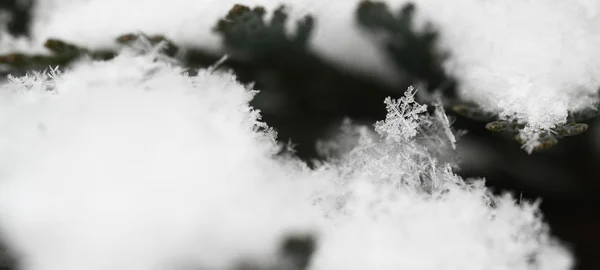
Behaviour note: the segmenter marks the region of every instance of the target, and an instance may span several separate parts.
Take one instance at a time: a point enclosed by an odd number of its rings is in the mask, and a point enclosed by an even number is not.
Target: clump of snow
[[[170,269],[183,266],[225,269],[247,256],[259,260],[273,257],[283,235],[304,228],[313,220],[303,197],[311,195],[286,172],[286,165],[270,157],[277,149],[272,132],[254,132],[263,125],[257,121],[258,114],[247,105],[254,94],[237,82],[232,74],[203,71],[192,77],[185,75],[182,69],[152,61],[151,57],[123,55],[109,62],[82,63],[64,74],[50,73],[12,79],[0,88],[0,147],[2,154],[0,162],[0,226],[10,246],[24,256],[23,269]]]
[[[0,229],[10,248],[22,256],[22,270],[51,269],[171,269],[175,267],[213,269],[228,269],[241,260],[252,258],[267,265],[271,262],[282,237],[289,233],[301,232],[316,233],[318,246],[310,266],[312,270],[351,269],[535,269],[566,270],[572,264],[570,254],[551,238],[535,204],[524,202],[517,204],[510,196],[494,197],[487,192],[481,181],[466,182],[453,173],[449,156],[455,140],[441,111],[432,115],[414,101],[415,90],[410,88],[400,100],[387,99],[388,116],[375,126],[375,132],[349,125],[345,127],[353,138],[339,144],[346,148],[328,162],[311,171],[294,157],[278,158],[273,155],[280,149],[274,134],[259,118],[258,112],[248,106],[254,93],[238,83],[232,74],[203,70],[196,76],[189,76],[179,67],[156,59],[155,54],[141,55],[126,52],[115,59],[104,62],[83,61],[61,75],[57,70],[12,79],[0,88]]]
[[[426,114],[425,106],[414,103],[414,89],[409,89],[404,97],[396,101],[387,99],[388,113],[385,121],[378,122],[375,127],[376,135],[361,127],[352,128],[346,125],[343,129],[351,139],[359,135],[353,150],[337,159],[331,164],[322,168],[324,176],[328,174],[336,185],[332,192],[319,195],[317,201],[333,226],[322,233],[321,246],[313,263],[313,269],[527,269],[569,269],[571,261],[565,250],[549,237],[546,225],[541,222],[537,205],[524,202],[516,203],[512,196],[493,197],[485,188],[481,180],[466,182],[452,172],[451,164],[439,162],[443,153],[431,151],[434,146],[450,148],[455,139],[453,135],[448,136],[448,121],[439,118],[442,108],[438,107],[435,115]]]
[[[565,122],[569,111],[577,111],[597,100],[597,92],[600,86],[600,55],[597,50],[600,45],[600,7],[587,0],[569,1],[485,1],[467,0],[453,1],[446,6],[439,1],[431,0],[418,0],[417,11],[423,20],[428,20],[434,23],[440,30],[442,48],[452,54],[444,67],[461,82],[460,91],[463,98],[477,102],[487,110],[500,113],[501,117],[516,118],[526,122],[534,129],[546,129]]]
[[[323,233],[322,245],[314,260],[314,269],[481,269],[569,269],[571,262],[562,249],[547,237],[545,225],[541,223],[535,213],[535,207],[525,206],[520,211],[516,211],[514,200],[508,197],[495,200],[496,208],[492,210],[485,200],[488,195],[482,186],[474,186],[468,192],[457,188],[435,199],[419,196],[407,190],[399,190],[393,186],[379,183],[365,184],[365,178],[356,178],[354,183],[343,191],[352,194],[341,208],[342,213],[331,218],[337,225],[328,233]]]

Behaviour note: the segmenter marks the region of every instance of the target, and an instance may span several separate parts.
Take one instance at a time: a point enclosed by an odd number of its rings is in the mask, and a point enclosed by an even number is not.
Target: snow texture
[[[0,54],[19,53],[27,53],[48,54],[47,49],[40,44],[33,44],[31,41],[24,37],[14,37],[2,29],[0,27]]]
[[[580,110],[597,100],[597,91],[600,86],[600,23],[600,5],[594,0],[526,0],[459,0],[455,1],[433,0],[414,0],[420,25],[430,22],[441,32],[440,49],[452,55],[443,67],[459,80],[461,97],[478,103],[486,110],[497,113],[503,118],[515,118],[528,123],[533,133],[565,122],[568,112]],[[34,31],[36,38],[59,37],[89,46],[114,46],[112,38],[125,32],[140,31],[165,34],[177,42],[208,48],[216,51],[220,48],[218,39],[210,30],[218,18],[224,15],[231,6],[240,1],[228,0],[167,0],[47,0],[39,1]],[[315,14],[318,23],[312,45],[324,57],[344,66],[379,76],[385,81],[392,82],[399,77],[375,43],[357,27],[353,14],[359,1],[273,0],[248,0],[241,3],[248,5],[264,5],[269,11],[281,3],[289,4],[293,19],[307,13]],[[407,0],[387,0],[392,8],[399,8]],[[535,134],[523,134],[523,138],[535,137]]]
[[[499,113],[501,118],[517,119],[528,124],[529,128],[523,131],[522,137],[536,137],[535,133],[541,129],[548,129],[565,122],[569,111],[578,111],[597,101],[600,84],[600,54],[597,49],[600,45],[600,5],[595,1],[583,0],[573,1],[543,0],[521,1],[494,1],[460,0],[440,5],[442,1],[428,0],[418,0],[418,10],[422,20],[430,20],[440,29],[442,48],[452,54],[444,67],[460,81],[460,93],[464,99],[475,101],[486,110]],[[536,144],[530,140],[528,144]]]
[[[271,133],[252,132],[262,124],[256,122],[257,112],[249,109],[248,102],[254,94],[238,83],[232,74],[209,74],[206,70],[193,77],[185,76],[182,70],[146,57],[123,56],[108,62],[84,63],[64,74],[50,73],[12,79],[0,89],[0,147],[2,154],[0,164],[0,200],[1,228],[12,248],[25,255],[23,269],[172,269],[180,267],[204,267],[208,269],[224,269],[247,256],[259,260],[273,257],[283,235],[308,226],[303,223],[315,220],[303,198],[310,195],[285,172],[286,166],[270,158],[277,149]]]
[[[203,70],[196,76],[187,76],[181,68],[155,59],[155,54],[141,55],[125,52],[115,59],[104,62],[81,62],[63,74],[54,71],[10,79],[0,90],[0,228],[10,248],[21,255],[23,270],[78,270],[229,269],[241,260],[253,259],[268,266],[282,236],[291,233],[314,233],[318,238],[318,247],[309,268],[313,270],[416,269],[428,270],[533,269],[566,270],[573,264],[570,254],[551,237],[535,203],[517,202],[509,196],[495,197],[488,193],[480,180],[466,182],[452,172],[451,164],[443,161],[446,149],[451,150],[455,139],[449,132],[448,122],[414,101],[415,90],[410,88],[400,100],[387,99],[388,116],[375,125],[375,132],[348,124],[345,129],[353,139],[342,140],[348,148],[314,170],[309,169],[294,157],[279,157],[272,155],[282,147],[275,142],[275,135],[248,105],[254,93],[236,81],[232,74]]]

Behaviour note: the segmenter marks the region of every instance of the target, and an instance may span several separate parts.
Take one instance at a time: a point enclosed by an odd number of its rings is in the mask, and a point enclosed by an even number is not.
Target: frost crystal
[[[343,130],[350,138],[360,134],[352,151],[320,169],[321,178],[336,179],[330,192],[322,192],[314,199],[335,226],[323,234],[322,247],[318,250],[312,270],[338,269],[462,269],[521,269],[525,270],[542,269],[567,270],[571,264],[571,259],[567,252],[550,237],[546,225],[542,223],[537,205],[526,202],[517,203],[508,195],[496,198],[487,191],[481,180],[465,180],[454,174],[448,155],[453,150],[456,139],[451,131],[448,120],[439,106],[432,116],[428,114],[424,106],[414,102],[415,89],[409,88],[404,97],[397,101],[386,99],[388,114],[385,121],[378,122],[375,126],[376,133],[369,132],[363,127],[344,126]],[[353,258],[349,265],[347,258]]]
[[[384,135],[386,139],[397,141],[407,140],[413,137],[417,134],[417,129],[420,125],[419,120],[419,115],[427,111],[427,106],[423,105],[415,104],[414,96],[416,91],[412,86],[405,92],[404,97],[396,101],[388,97],[385,100],[386,108],[388,112],[385,121],[376,122],[375,129],[379,134]]]

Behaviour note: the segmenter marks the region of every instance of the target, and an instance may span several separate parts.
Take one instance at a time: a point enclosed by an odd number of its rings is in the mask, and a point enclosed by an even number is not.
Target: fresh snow
[[[567,270],[572,264],[571,255],[551,237],[539,214],[537,204],[516,201],[509,196],[495,197],[488,193],[481,180],[463,180],[452,172],[452,164],[444,161],[453,151],[454,138],[445,119],[426,113],[425,106],[415,103],[412,87],[400,100],[387,99],[388,116],[375,125],[375,131],[347,123],[338,137],[344,149],[313,171],[295,157],[274,155],[282,146],[275,142],[275,133],[259,120],[259,113],[248,106],[254,92],[237,82],[233,74],[206,70],[193,77],[171,64],[155,60],[153,53],[142,55],[125,52],[117,58],[106,62],[81,62],[63,74],[55,70],[14,78],[0,88],[0,202],[1,228],[9,247],[18,254],[24,270],[112,269],[116,270],[189,269],[229,269],[242,261],[254,260],[261,265],[272,265],[282,237],[289,234],[315,234],[319,245],[310,266],[311,270],[414,269],[432,270],[529,269]]]
[[[234,74],[207,69],[192,77],[174,64],[157,60],[153,52],[143,56],[128,50],[113,60],[102,62],[81,61],[62,74],[56,70],[10,79],[0,85],[0,228],[10,249],[20,256],[23,270],[115,269],[229,269],[242,261],[252,260],[270,267],[283,235],[313,233],[319,244],[309,268],[313,270],[460,269],[534,269],[567,270],[573,265],[571,254],[551,236],[535,202],[519,202],[507,195],[495,197],[486,190],[482,180],[461,178],[453,173],[456,138],[440,105],[431,116],[414,99],[415,89],[409,89],[401,100],[386,99],[388,115],[373,130],[347,122],[332,141],[319,142],[322,152],[330,154],[330,161],[310,170],[294,156],[273,156],[281,147],[274,134],[248,104],[255,92],[236,82]],[[444,67],[460,81],[462,97],[480,103],[485,109],[528,122],[530,133],[564,122],[568,110],[577,110],[595,100],[600,77],[597,30],[600,6],[593,0],[561,1],[556,0],[452,1],[416,0],[418,25],[428,21],[441,30],[440,48],[452,54]],[[37,2],[32,41],[0,39],[3,51],[39,51],[44,38],[57,37],[91,47],[113,47],[116,35],[138,31],[164,35],[182,44],[220,52],[220,39],[209,30],[238,1],[224,0],[49,0]],[[358,1],[289,1],[292,20],[308,13],[315,14],[318,23],[312,44],[319,54],[341,66],[373,74],[391,83],[396,75],[380,49],[355,24],[353,15]],[[242,4],[263,6],[272,11],[281,1],[249,0]],[[390,5],[396,9],[406,1],[390,0]]]

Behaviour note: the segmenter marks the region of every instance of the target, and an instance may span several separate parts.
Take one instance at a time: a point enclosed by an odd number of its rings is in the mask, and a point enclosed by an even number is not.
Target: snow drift
[[[465,181],[452,173],[452,164],[448,163],[455,139],[441,108],[433,116],[414,100],[413,88],[400,100],[387,99],[388,117],[375,125],[375,133],[364,127],[345,126],[339,141],[323,144],[334,149],[331,161],[311,171],[293,156],[274,156],[281,146],[276,143],[274,132],[259,120],[258,112],[247,106],[254,92],[236,82],[232,73],[201,70],[198,75],[190,76],[178,67],[156,59],[155,54],[140,55],[127,52],[106,63],[83,61],[63,74],[54,71],[13,78],[0,89],[0,229],[10,249],[19,255],[21,268],[27,270],[80,269],[146,270],[151,269],[230,269],[249,258],[266,267],[275,263],[276,250],[285,234],[308,233],[316,235],[318,246],[308,268],[313,270],[394,269],[569,269],[572,263],[570,254],[550,236],[535,204],[514,201],[510,196],[494,197],[488,193],[480,180]]]

